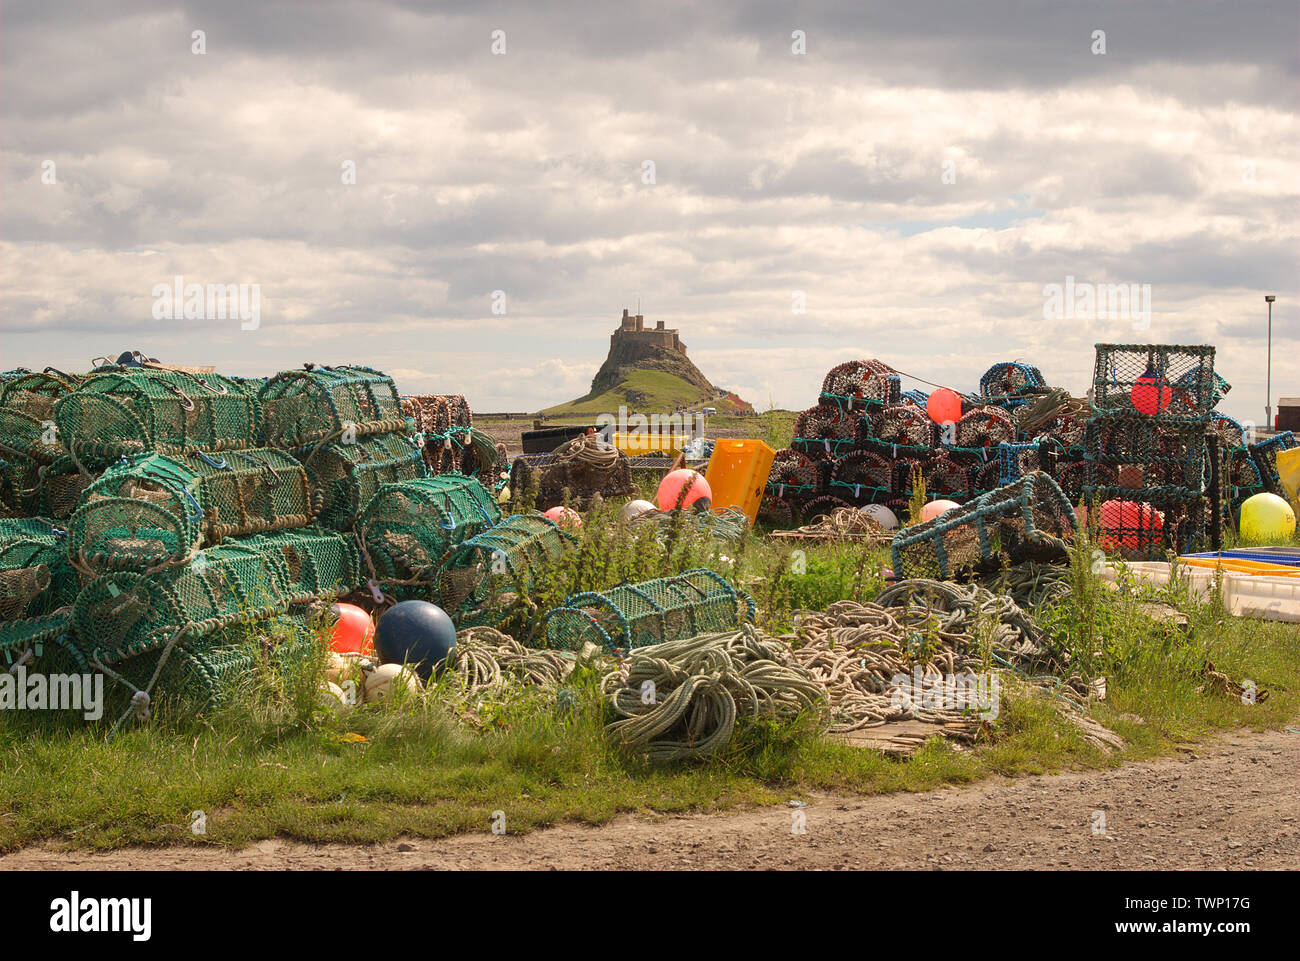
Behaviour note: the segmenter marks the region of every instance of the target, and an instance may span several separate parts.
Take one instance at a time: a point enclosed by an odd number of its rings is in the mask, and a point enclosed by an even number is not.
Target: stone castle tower
[[[632,315],[624,308],[619,326],[611,335],[609,353],[592,382],[591,394],[595,395],[619,386],[632,370],[658,370],[670,373],[695,386],[700,392],[701,399],[707,399],[717,394],[715,388],[687,357],[686,346],[680,339],[678,329],[667,329],[662,321],[657,322],[652,330],[646,328],[643,315]]]
[[[685,356],[687,347],[680,341],[678,329],[666,329],[663,321],[658,321],[653,329],[645,328],[643,314],[632,315],[624,308],[619,328],[611,336],[611,350],[616,348],[620,340],[656,346],[661,348],[675,351]]]

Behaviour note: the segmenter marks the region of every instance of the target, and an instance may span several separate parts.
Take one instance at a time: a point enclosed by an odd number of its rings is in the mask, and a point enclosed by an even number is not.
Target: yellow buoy
[[[1296,516],[1290,505],[1283,498],[1271,493],[1258,493],[1245,500],[1241,507],[1239,533],[1243,540],[1254,542],[1281,542],[1289,540],[1296,530]]]

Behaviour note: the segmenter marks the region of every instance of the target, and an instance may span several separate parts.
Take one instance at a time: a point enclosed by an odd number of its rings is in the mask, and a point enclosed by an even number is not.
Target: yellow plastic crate
[[[646,455],[656,453],[662,453],[674,458],[689,444],[689,439],[683,435],[667,434],[655,432],[643,433],[614,433],[613,442],[616,448],[629,456]]]
[[[763,441],[752,439],[717,439],[705,475],[712,493],[712,508],[716,511],[734,507],[746,514],[751,524],[755,521],[776,452]]]

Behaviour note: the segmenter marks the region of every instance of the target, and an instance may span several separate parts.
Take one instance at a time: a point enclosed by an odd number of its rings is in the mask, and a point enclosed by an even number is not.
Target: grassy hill
[[[725,397],[714,400],[702,397],[699,387],[668,372],[652,370],[632,370],[619,385],[603,392],[591,394],[540,412],[550,418],[559,416],[592,415],[602,413],[617,414],[620,405],[625,405],[632,413],[668,413],[676,410],[699,405],[715,407],[720,414],[736,410],[735,404]]]

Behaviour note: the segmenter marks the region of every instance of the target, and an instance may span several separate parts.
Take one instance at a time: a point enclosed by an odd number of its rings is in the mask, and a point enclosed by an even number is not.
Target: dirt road
[[[986,781],[973,786],[906,795],[812,798],[805,808],[784,805],[725,814],[662,817],[626,816],[600,828],[568,824],[523,836],[465,835],[439,840],[410,839],[371,846],[318,845],[265,841],[236,852],[207,848],[132,849],[105,854],[64,851],[48,845],[0,857],[0,870],[24,868],[139,869],[231,868],[246,869],[552,869],[939,869],[986,868],[1141,869],[1145,868],[1300,869],[1300,724],[1287,730],[1229,735],[1172,759],[1128,765],[1117,770]]]

